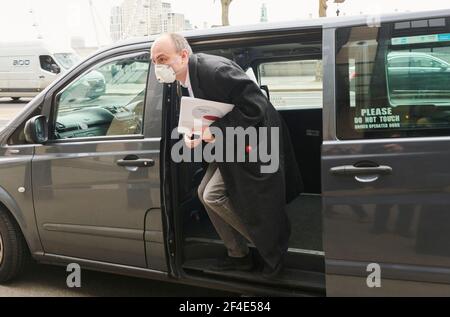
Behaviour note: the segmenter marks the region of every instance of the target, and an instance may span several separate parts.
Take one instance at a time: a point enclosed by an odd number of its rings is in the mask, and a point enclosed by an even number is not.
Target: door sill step
[[[217,259],[200,259],[198,260],[189,260],[183,264],[183,269],[190,273],[200,273],[217,276],[249,282],[287,288],[292,288],[312,291],[317,292],[325,292],[325,275],[322,273],[298,270],[289,268],[285,268],[281,274],[275,278],[269,279],[264,278],[259,271],[252,271],[248,272],[240,271],[215,271],[213,269]]]

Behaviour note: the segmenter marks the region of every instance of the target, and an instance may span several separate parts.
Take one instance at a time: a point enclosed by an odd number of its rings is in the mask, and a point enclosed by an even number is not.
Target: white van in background
[[[63,73],[79,62],[79,56],[70,48],[55,48],[41,40],[35,40],[24,42],[14,42],[8,43],[4,42],[0,42],[0,97],[10,97],[14,100],[18,100],[22,97],[34,97],[42,91],[62,73]]]

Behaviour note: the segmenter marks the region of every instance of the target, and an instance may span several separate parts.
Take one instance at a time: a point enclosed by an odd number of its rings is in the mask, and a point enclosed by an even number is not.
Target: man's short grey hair
[[[185,49],[188,51],[189,55],[192,55],[193,53],[192,49],[185,37],[177,33],[168,33],[168,35],[172,40],[175,46],[177,54],[178,53]]]

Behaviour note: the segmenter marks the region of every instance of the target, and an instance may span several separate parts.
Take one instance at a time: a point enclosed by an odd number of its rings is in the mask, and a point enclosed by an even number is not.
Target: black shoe
[[[253,269],[254,268],[254,264],[253,259],[251,254],[250,252],[247,256],[239,258],[237,257],[233,257],[227,256],[219,260],[217,264],[211,269],[218,271],[249,271]]]
[[[266,264],[265,263],[262,273],[262,277],[268,279],[276,279],[282,272],[284,268],[283,261],[281,260],[274,269]]]

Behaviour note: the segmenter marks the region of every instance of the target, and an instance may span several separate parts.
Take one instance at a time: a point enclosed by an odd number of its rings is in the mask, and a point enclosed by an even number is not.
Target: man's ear
[[[182,52],[182,58],[188,62],[189,58],[189,52],[185,49],[183,49]]]

